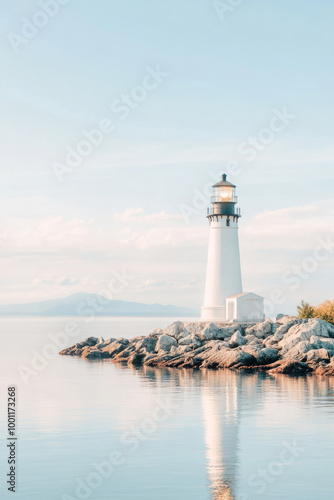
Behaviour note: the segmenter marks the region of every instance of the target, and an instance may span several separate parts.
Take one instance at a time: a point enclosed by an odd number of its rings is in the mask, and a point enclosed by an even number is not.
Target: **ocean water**
[[[116,318],[99,320],[89,323],[83,319],[10,319],[1,319],[1,344],[0,355],[1,381],[0,404],[1,408],[0,497],[30,500],[78,499],[115,500],[252,500],[256,499],[305,500],[326,500],[333,497],[334,486],[333,461],[334,437],[334,380],[309,376],[301,378],[273,377],[263,374],[246,374],[223,371],[218,372],[124,367],[107,361],[89,361],[56,355],[55,338],[68,346],[91,335],[109,337],[133,337],[146,334],[157,327],[164,327],[175,319],[168,318]],[[7,387],[16,385],[17,389],[17,486],[15,495],[7,490]]]

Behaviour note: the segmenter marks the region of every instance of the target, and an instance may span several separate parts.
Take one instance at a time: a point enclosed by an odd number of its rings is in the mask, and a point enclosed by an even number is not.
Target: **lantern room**
[[[211,198],[212,203],[237,203],[236,186],[231,183],[227,181],[227,176],[228,175],[224,174],[221,181],[213,186],[213,195],[212,200]]]
[[[238,218],[241,216],[240,209],[236,208],[238,200],[236,194],[236,186],[233,184],[227,181],[227,175],[223,173],[222,180],[213,186],[213,196],[211,197],[211,201],[213,208],[208,210],[208,217],[217,216],[217,215],[224,216],[233,216]]]

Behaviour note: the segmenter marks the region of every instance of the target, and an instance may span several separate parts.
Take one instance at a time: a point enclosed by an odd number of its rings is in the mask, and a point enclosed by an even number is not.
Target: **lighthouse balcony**
[[[232,216],[240,218],[241,216],[241,209],[234,206],[225,206],[224,209],[215,207],[207,208],[207,215],[208,217],[213,216]]]

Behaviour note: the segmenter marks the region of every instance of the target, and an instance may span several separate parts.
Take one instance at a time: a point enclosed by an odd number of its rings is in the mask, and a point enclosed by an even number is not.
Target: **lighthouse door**
[[[233,321],[235,318],[235,306],[234,301],[229,301],[228,304],[228,318],[226,318],[230,321]]]

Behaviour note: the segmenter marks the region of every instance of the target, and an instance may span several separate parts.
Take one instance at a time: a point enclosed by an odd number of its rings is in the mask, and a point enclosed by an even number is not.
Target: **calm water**
[[[2,319],[0,360],[1,372],[1,447],[0,456],[1,498],[41,500],[88,498],[99,500],[187,500],[234,499],[326,500],[333,497],[334,486],[333,461],[334,437],[334,382],[327,379],[271,377],[260,374],[245,375],[228,372],[195,372],[184,370],[135,369],[114,365],[108,361],[93,362],[67,357],[54,356],[49,335],[64,331],[69,320],[33,319]],[[80,332],[66,343],[70,345],[90,335],[109,337],[131,337],[149,333],[152,329],[169,324],[172,319],[150,318],[131,319],[113,318],[80,323]],[[6,397],[7,385],[18,385],[18,490],[15,496],[4,487],[7,470],[6,457]],[[35,366],[36,355],[44,349],[50,360]],[[17,372],[31,367],[34,361],[34,373],[25,372],[26,384]]]

